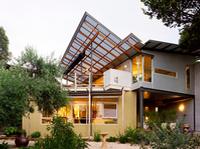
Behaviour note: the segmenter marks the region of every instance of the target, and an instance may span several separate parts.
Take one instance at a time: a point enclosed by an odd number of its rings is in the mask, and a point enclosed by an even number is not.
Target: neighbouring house
[[[177,120],[183,120],[194,130],[200,130],[200,116],[198,116],[200,109],[197,105],[200,104],[200,72],[200,64],[196,63],[200,52],[199,50],[193,51],[185,50],[181,49],[178,45],[159,41],[149,40],[144,44],[133,34],[128,35],[125,39],[121,39],[89,14],[85,13],[68,46],[61,60],[61,64],[65,69],[63,76],[63,81],[61,81],[63,89],[68,90],[68,98],[70,98],[70,104],[60,109],[57,113],[68,121],[73,123],[75,131],[85,137],[90,137],[95,131],[104,132],[108,132],[109,135],[117,135],[122,132],[128,127],[144,127],[145,122],[150,119],[145,112],[152,111],[159,112],[163,110],[169,110],[174,109],[177,113]],[[48,134],[46,129],[52,118],[48,113],[41,113],[37,111],[37,107],[35,105],[36,111],[27,117],[23,117],[23,127],[29,134],[34,131],[40,131],[43,135]]]

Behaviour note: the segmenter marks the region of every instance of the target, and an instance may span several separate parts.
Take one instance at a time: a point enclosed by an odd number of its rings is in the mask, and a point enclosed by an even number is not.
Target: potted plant
[[[19,130],[15,139],[15,143],[16,147],[27,147],[29,142],[29,140],[26,136],[26,131],[24,130]]]

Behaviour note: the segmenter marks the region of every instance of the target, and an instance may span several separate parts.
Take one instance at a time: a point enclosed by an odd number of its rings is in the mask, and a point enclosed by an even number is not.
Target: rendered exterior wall
[[[196,126],[196,131],[200,131],[200,105],[199,107],[200,103],[200,63],[196,63],[198,64],[195,64],[195,110]]]
[[[176,110],[177,114],[176,112],[177,116],[177,119],[179,122],[189,124],[192,129],[194,129],[194,111],[193,107],[194,105],[193,101],[195,100],[191,99],[190,100],[179,102],[173,103],[168,105],[165,110],[169,109],[169,110],[173,109]],[[184,105],[184,109],[183,111],[179,111],[179,107],[182,103]]]
[[[194,57],[186,55],[174,54],[167,53],[161,52],[151,51],[145,50],[142,52],[150,54],[154,56],[153,59],[153,84],[152,88],[162,90],[176,92],[190,94],[194,94],[194,82],[191,80],[194,80],[193,73],[194,75],[194,71],[192,68],[194,67],[191,67],[191,73],[190,77],[191,83],[191,88],[190,90],[186,90],[186,85],[185,80],[186,78],[185,73],[185,69],[187,65],[192,66],[192,65],[194,61]],[[177,72],[177,76],[176,78],[160,74],[154,72],[155,67],[156,68],[159,68],[171,71]]]
[[[42,136],[50,135],[49,134],[48,130],[47,132],[47,126],[49,125],[43,124],[42,124],[41,120],[42,116],[40,112],[38,112],[38,108],[37,107],[34,103],[35,102],[30,103],[33,105],[34,109],[34,113],[32,113],[28,115],[27,116],[22,118],[22,127],[25,131],[26,129],[27,135],[30,135],[32,132],[37,131],[41,132]]]
[[[111,136],[114,136],[119,134],[119,132],[123,132],[127,127],[131,127],[136,128],[136,117],[137,119],[136,110],[137,112],[136,105],[137,107],[136,98],[136,93],[131,91],[129,92],[125,92],[124,97],[124,112],[122,112],[122,100],[122,96],[119,97],[118,104],[118,123],[116,124],[93,124],[93,132],[97,131],[104,132],[109,132],[107,133]],[[29,117],[23,117],[22,125],[23,129],[25,129],[28,135],[35,131],[40,131],[42,135],[43,136],[44,136],[50,133],[46,129],[48,125],[46,124],[42,124],[41,121],[42,116],[40,112],[37,111],[37,109],[36,105],[34,105],[35,109],[35,112],[29,115]],[[87,124],[74,124],[74,129],[77,134],[81,134],[84,137],[88,137],[89,133],[88,135],[89,125]],[[122,113],[124,114],[124,120],[122,125],[122,123]]]

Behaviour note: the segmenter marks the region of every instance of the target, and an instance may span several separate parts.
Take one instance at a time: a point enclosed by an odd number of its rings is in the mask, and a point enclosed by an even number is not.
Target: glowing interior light
[[[180,104],[178,108],[180,112],[182,112],[186,109],[185,108],[184,104]]]
[[[158,107],[155,107],[155,112],[158,112]]]

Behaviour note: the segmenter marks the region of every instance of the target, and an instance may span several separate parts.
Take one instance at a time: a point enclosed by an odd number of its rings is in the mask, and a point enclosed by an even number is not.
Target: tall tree
[[[62,90],[59,83],[55,78],[59,76],[60,70],[56,61],[56,60],[51,58],[45,59],[37,55],[36,51],[29,47],[22,54],[18,61],[18,64],[13,66],[9,69],[7,69],[4,67],[0,67],[0,122],[0,126],[11,125],[16,125],[20,124],[20,119],[21,121],[22,116],[28,112],[33,112],[33,108],[31,106],[30,101],[34,101],[38,106],[40,111],[44,111],[49,113],[53,113],[54,111],[67,104],[67,96],[66,91]]]
[[[16,126],[20,125],[22,116],[25,112],[29,111],[28,93],[28,89],[27,87],[29,82],[28,77],[28,76],[24,71],[17,68],[10,68],[9,70],[4,67],[1,67],[0,70],[0,127],[12,125],[12,126]]]
[[[145,14],[150,16],[150,18],[155,17],[163,22],[166,26],[171,27],[181,27],[180,34],[181,35],[180,42],[181,47],[191,49],[191,50],[200,48],[200,28],[199,30],[200,22],[200,1],[198,0],[141,0],[147,8],[143,10]]]
[[[4,59],[5,61],[8,57],[8,46],[9,42],[8,37],[7,37],[4,29],[2,28],[4,27],[0,27],[0,60]]]

